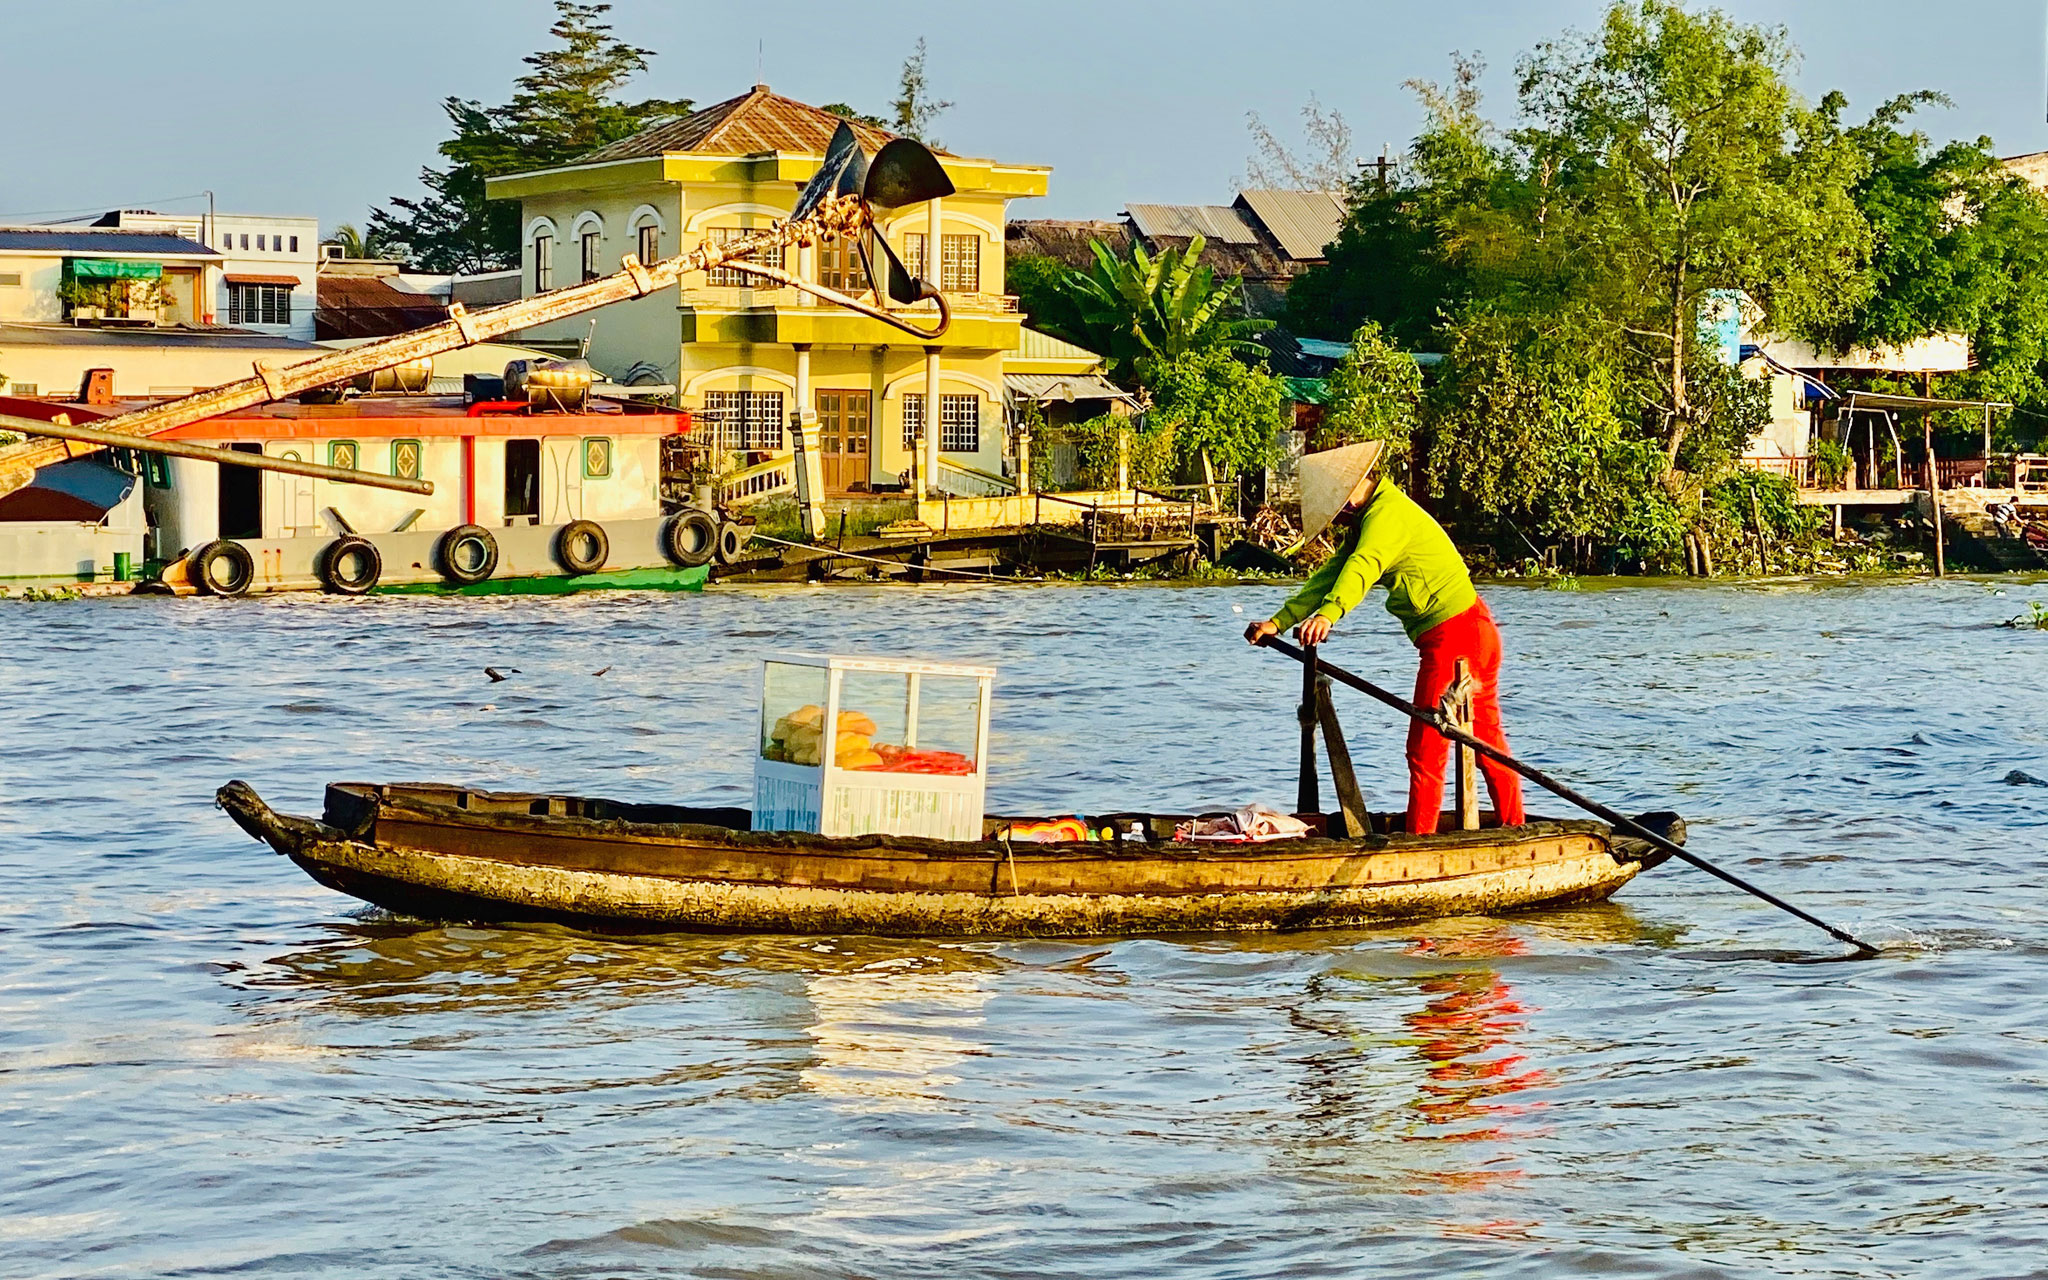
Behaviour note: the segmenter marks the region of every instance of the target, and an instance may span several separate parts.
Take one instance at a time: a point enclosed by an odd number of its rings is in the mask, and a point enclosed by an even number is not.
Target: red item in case
[[[974,761],[960,753],[940,750],[925,750],[902,747],[891,744],[875,744],[873,749],[881,758],[881,764],[865,766],[865,771],[883,771],[931,775],[968,776],[975,772]]]

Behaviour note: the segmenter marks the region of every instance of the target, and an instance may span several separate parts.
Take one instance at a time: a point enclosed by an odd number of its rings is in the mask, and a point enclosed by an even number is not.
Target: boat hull
[[[1602,823],[1540,821],[1509,829],[1248,846],[1038,845],[746,832],[729,825],[740,811],[671,810],[573,798],[347,784],[331,788],[326,822],[277,814],[243,784],[230,783],[219,801],[243,827],[284,853],[321,884],[397,912],[433,919],[558,922],[596,930],[935,936],[1085,936],[1348,927],[1392,920],[1504,912],[1606,899],[1658,858],[1647,849],[1614,839]],[[659,821],[679,814],[719,821]],[[472,808],[437,802],[458,796]]]

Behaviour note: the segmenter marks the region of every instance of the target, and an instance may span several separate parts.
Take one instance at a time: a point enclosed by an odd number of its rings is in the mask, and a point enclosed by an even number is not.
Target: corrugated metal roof
[[[215,251],[197,242],[172,233],[68,227],[17,227],[0,227],[0,251],[18,251],[73,255],[108,254],[221,257]]]
[[[1014,354],[1016,358],[1025,359],[1082,360],[1100,362],[1101,355],[1024,325],[1020,334],[1020,345]]]
[[[1262,190],[1240,192],[1237,204],[1250,212],[1290,257],[1300,260],[1319,260],[1325,258],[1325,247],[1337,239],[1347,213],[1342,193],[1327,191]]]
[[[1122,400],[1136,404],[1136,399],[1097,374],[1071,375],[1004,373],[1004,383],[1007,391],[1013,396],[1034,401]]]
[[[1333,360],[1341,360],[1351,353],[1352,348],[1350,343],[1297,337],[1296,341],[1304,353],[1316,357]]]
[[[321,274],[316,281],[315,333],[321,339],[357,338],[393,335],[447,319],[446,299],[394,288],[387,277],[362,277]]]
[[[1257,233],[1234,207],[1226,206],[1143,204],[1131,204],[1126,207],[1127,214],[1144,238],[1202,236],[1213,244],[1258,244]]]
[[[679,119],[660,124],[579,157],[577,165],[656,156],[677,151],[741,156],[778,151],[822,156],[841,118],[793,99],[772,93],[766,85],[757,85],[744,94],[701,109]],[[897,135],[857,121],[848,121],[863,149],[872,154]]]

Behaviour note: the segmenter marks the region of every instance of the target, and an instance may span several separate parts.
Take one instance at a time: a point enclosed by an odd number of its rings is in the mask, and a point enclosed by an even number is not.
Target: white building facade
[[[306,341],[313,340],[319,239],[317,218],[297,216],[210,213],[166,215],[146,210],[118,210],[102,216],[94,225],[173,233],[207,246],[221,256],[202,284],[202,323],[243,328],[268,335]]]

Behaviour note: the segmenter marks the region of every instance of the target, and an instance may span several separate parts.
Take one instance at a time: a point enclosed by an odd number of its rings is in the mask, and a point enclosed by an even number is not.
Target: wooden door
[[[828,492],[845,493],[858,486],[864,490],[869,480],[870,444],[870,391],[819,389],[815,394],[825,486]]]

